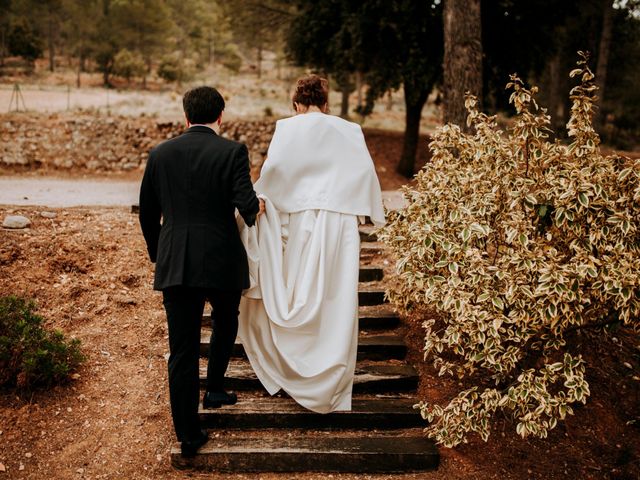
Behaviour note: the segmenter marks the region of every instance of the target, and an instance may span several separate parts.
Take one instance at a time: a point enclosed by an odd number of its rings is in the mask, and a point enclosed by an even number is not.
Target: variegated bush
[[[390,217],[392,221],[378,234],[397,257],[398,282],[388,296],[402,311],[435,312],[425,323],[424,357],[443,375],[466,377],[469,386],[444,406],[424,401],[417,406],[430,424],[425,431],[443,445],[456,446],[474,432],[487,440],[493,417],[499,410],[514,418],[518,435],[543,437],[572,411],[572,403],[585,403],[590,393],[584,361],[576,347],[579,330],[617,323],[638,331],[640,311],[640,161],[602,153],[592,123],[596,88],[584,54],[570,75],[581,80],[571,91],[571,117],[567,126],[571,144],[550,141],[549,116],[535,102],[536,87],[528,89],[515,74],[508,85],[516,114],[513,125],[504,133],[494,118],[478,112],[476,98],[467,96],[468,121],[475,133],[465,133],[456,125],[443,125],[431,141],[432,160],[417,175],[416,187],[404,187],[408,206]]]

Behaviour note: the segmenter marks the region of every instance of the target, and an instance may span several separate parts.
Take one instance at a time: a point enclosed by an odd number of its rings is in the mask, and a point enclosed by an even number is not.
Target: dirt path
[[[65,179],[46,177],[34,178],[5,176],[0,178],[0,204],[5,205],[28,206],[69,207],[78,206],[128,206],[138,201],[139,180],[81,179]]]
[[[22,177],[0,176],[0,205],[64,207],[89,206],[129,206],[138,202],[140,180],[87,179],[63,179],[51,177]],[[383,195],[385,205],[390,209],[398,209],[403,203],[402,195],[396,191],[385,191]]]

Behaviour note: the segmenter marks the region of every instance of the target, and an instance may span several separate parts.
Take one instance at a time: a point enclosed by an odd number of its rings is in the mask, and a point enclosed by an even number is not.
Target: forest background
[[[601,100],[596,126],[606,145],[623,150],[637,149],[640,118],[640,89],[636,88],[640,64],[640,14],[636,0],[534,0],[530,1],[492,0],[481,2],[453,2],[446,13],[441,1],[413,2],[404,0],[352,2],[346,0],[312,1],[251,0],[223,1],[187,0],[0,0],[0,83],[7,92],[16,82],[59,84],[74,90],[88,85],[130,91],[185,90],[189,85],[206,82],[231,89],[235,78],[244,78],[256,94],[241,111],[246,116],[283,116],[290,113],[288,98],[293,80],[307,69],[329,75],[334,92],[334,112],[370,125],[405,130],[404,144],[397,169],[408,178],[414,173],[419,131],[430,133],[443,120],[463,124],[465,113],[460,100],[453,107],[446,99],[469,89],[481,98],[480,111],[508,116],[508,97],[503,90],[510,74],[516,72],[528,83],[540,86],[539,102],[549,110],[554,128],[565,125],[569,111],[569,72],[577,59],[577,50],[590,51]],[[444,55],[445,45],[465,29],[470,32],[469,51],[480,61],[473,63],[464,55]],[[447,75],[457,64],[467,69],[471,78]],[[379,112],[398,112],[393,121]]]

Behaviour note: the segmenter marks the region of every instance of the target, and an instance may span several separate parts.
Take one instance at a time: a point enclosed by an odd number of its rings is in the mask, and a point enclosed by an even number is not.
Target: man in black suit
[[[265,208],[256,196],[250,178],[248,153],[245,145],[225,139],[216,134],[214,128],[220,125],[225,103],[219,92],[212,87],[198,87],[184,94],[183,104],[188,130],[180,136],[162,143],[151,150],[141,186],[139,218],[151,261],[156,263],[154,289],[161,290],[168,323],[170,352],[168,366],[171,410],[176,434],[184,456],[193,456],[207,440],[207,432],[201,429],[198,416],[200,327],[205,301],[212,303],[213,333],[210,346],[206,393],[202,402],[206,409],[237,402],[237,395],[223,391],[224,377],[236,337],[238,325],[238,309],[242,290],[249,287],[249,278],[247,256],[239,235],[235,214],[236,208],[249,226],[254,224],[257,216]]]

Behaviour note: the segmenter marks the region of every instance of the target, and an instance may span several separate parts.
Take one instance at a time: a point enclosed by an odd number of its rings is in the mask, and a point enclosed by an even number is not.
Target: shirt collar
[[[215,132],[215,129],[210,126],[211,125],[201,124],[191,124],[190,127],[205,127],[210,129]]]
[[[216,129],[211,127],[211,126],[203,124],[191,124],[188,130],[186,131],[193,132],[210,133],[219,134],[216,130]]]

